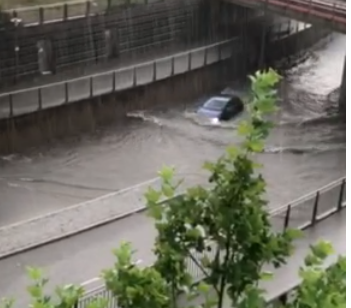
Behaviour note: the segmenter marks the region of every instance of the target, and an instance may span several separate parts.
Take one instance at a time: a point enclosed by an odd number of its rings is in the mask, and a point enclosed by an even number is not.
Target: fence
[[[234,51],[234,45],[237,39],[230,39],[188,51],[179,53],[152,61],[145,62],[140,64],[122,68],[93,75],[33,88],[29,88],[13,92],[0,95],[0,118],[9,118],[58,106],[106,94],[115,92],[158,81],[191,71],[230,58]]]
[[[323,187],[322,188],[294,201],[287,205],[275,210],[271,214],[273,231],[280,232],[289,227],[293,228],[304,229],[312,226],[321,220],[329,216],[342,210],[346,205],[346,178],[342,178]],[[89,302],[98,297],[103,297],[109,300],[108,308],[117,308],[118,304],[116,300],[108,290],[103,286],[89,292],[78,302],[77,308],[85,308]],[[205,278],[203,271],[189,258],[187,263],[189,273],[191,273],[195,282],[198,282]],[[286,300],[287,296],[294,289],[290,289],[271,301],[275,303]],[[193,254],[199,261],[202,256],[198,253]],[[206,254],[209,259],[215,255]],[[215,250],[211,253],[214,254]]]

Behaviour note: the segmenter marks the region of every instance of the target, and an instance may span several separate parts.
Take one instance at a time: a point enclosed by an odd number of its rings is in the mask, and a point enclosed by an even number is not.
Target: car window
[[[227,104],[229,100],[229,98],[228,98],[214,97],[216,98],[212,98],[209,100],[204,104],[204,108],[215,111],[220,111],[224,109]]]

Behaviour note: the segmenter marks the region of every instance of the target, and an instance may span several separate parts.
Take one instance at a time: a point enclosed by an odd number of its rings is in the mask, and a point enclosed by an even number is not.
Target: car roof
[[[222,96],[239,97],[241,99],[246,96],[247,96],[248,93],[249,92],[242,89],[240,90],[237,89],[233,89],[228,87],[221,91],[220,95]]]

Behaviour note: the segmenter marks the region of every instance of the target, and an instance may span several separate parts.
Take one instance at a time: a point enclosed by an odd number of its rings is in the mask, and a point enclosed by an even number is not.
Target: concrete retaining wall
[[[83,99],[75,103],[52,109],[50,109],[24,116],[6,120],[0,122],[0,153],[8,153],[22,150],[28,147],[42,144],[59,138],[77,134],[81,132],[94,131],[97,126],[118,121],[122,122],[125,116],[128,111],[150,108],[156,105],[174,104],[178,101],[187,100],[194,98],[207,92],[216,89],[228,76],[228,71],[229,63],[228,60],[167,79],[144,86],[111,94],[107,94],[91,99]]]
[[[0,86],[15,84],[49,72],[53,74],[75,70],[84,71],[85,67],[101,64],[127,56],[143,54],[147,51],[168,48],[182,44],[206,41],[210,39],[217,40],[226,37],[227,33],[220,26],[221,18],[212,18],[211,14],[214,4],[207,0],[169,0],[165,1],[121,7],[96,15],[32,26],[22,26],[0,29]],[[240,11],[247,12],[251,10],[231,6],[231,10],[239,12],[234,16],[238,19],[246,17]],[[218,7],[218,15],[224,10]],[[208,22],[213,19],[217,22]]]

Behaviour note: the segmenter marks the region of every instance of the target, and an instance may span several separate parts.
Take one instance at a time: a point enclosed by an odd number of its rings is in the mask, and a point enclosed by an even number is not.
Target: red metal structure
[[[224,0],[226,1],[242,5],[248,7],[265,10],[268,12],[274,13],[294,19],[313,24],[316,23],[323,24],[327,27],[339,32],[346,33],[346,2],[341,1],[323,0]]]

